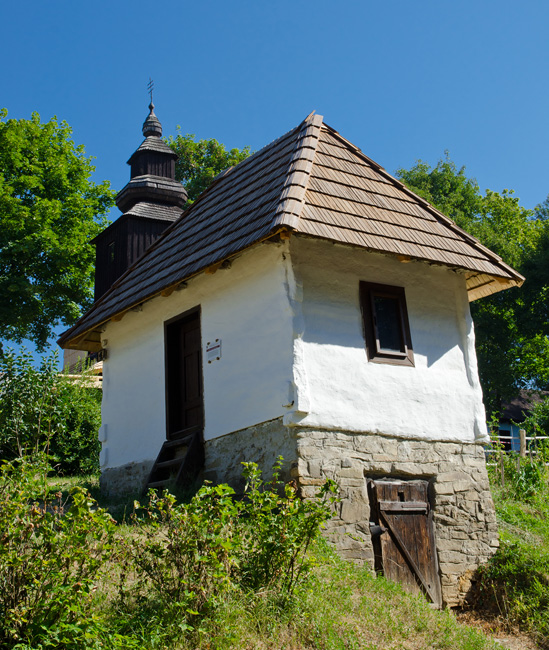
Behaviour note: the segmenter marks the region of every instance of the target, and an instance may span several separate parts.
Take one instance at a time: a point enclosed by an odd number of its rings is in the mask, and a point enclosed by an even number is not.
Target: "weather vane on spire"
[[[147,87],[147,91],[150,95],[150,100],[151,106],[153,103],[153,99],[154,81],[150,78],[152,77],[149,77],[149,81]]]

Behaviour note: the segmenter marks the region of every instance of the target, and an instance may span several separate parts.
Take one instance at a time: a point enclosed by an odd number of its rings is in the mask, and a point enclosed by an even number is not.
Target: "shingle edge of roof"
[[[325,123],[323,125],[330,133],[358,155],[372,165],[381,174],[388,180],[417,201],[423,207],[433,214],[437,220],[458,234],[469,243],[480,250],[494,263],[502,268],[503,273],[502,277],[511,278],[520,286],[524,283],[525,278],[509,265],[504,262],[501,257],[486,247],[476,238],[461,228],[449,217],[440,211],[422,197],[418,195],[409,188],[401,181],[394,177],[379,164],[362,152],[362,150],[342,136],[332,127]]]

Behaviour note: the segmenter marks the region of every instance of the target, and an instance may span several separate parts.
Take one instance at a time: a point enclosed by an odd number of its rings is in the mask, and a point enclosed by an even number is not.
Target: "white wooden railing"
[[[549,436],[527,436],[525,429],[519,429],[519,438],[520,444],[519,455],[522,457],[531,456],[536,454],[535,443],[538,441],[549,439]],[[504,435],[498,434],[498,442],[508,441],[511,442],[515,438],[510,435]],[[500,450],[487,447],[485,450],[487,454],[494,453]]]

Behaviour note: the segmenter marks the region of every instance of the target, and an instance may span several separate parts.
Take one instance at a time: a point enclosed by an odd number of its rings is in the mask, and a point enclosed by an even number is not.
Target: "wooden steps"
[[[183,488],[190,487],[196,479],[204,466],[204,447],[201,430],[197,430],[182,437],[164,442],[150,473],[145,489],[145,493],[150,489],[164,489],[168,484]]]

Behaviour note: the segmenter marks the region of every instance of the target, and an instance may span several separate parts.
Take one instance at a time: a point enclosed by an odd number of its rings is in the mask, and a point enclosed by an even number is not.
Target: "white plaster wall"
[[[295,288],[290,292],[296,325],[294,382],[295,386],[295,405],[285,418],[286,423],[429,439],[473,441],[486,437],[485,416],[477,370],[473,326],[469,311],[464,277],[449,269],[418,262],[402,263],[391,257],[314,240],[291,238],[291,252]],[[414,355],[415,367],[400,366],[367,362],[359,302],[359,280],[405,287]]]
[[[103,425],[99,438],[103,440],[102,465],[104,469],[156,458],[165,436],[164,322],[198,305],[201,309],[205,417],[205,439],[211,439],[285,414],[292,372],[292,312],[288,297],[284,251],[289,245],[263,243],[234,260],[231,269],[217,271],[214,275],[201,275],[189,281],[187,288],[173,293],[168,297],[157,297],[144,304],[142,311],[127,313],[120,322],[109,322],[103,335],[109,358],[104,364],[103,393]],[[206,360],[206,343],[217,338],[222,340],[222,358],[209,364]]]

